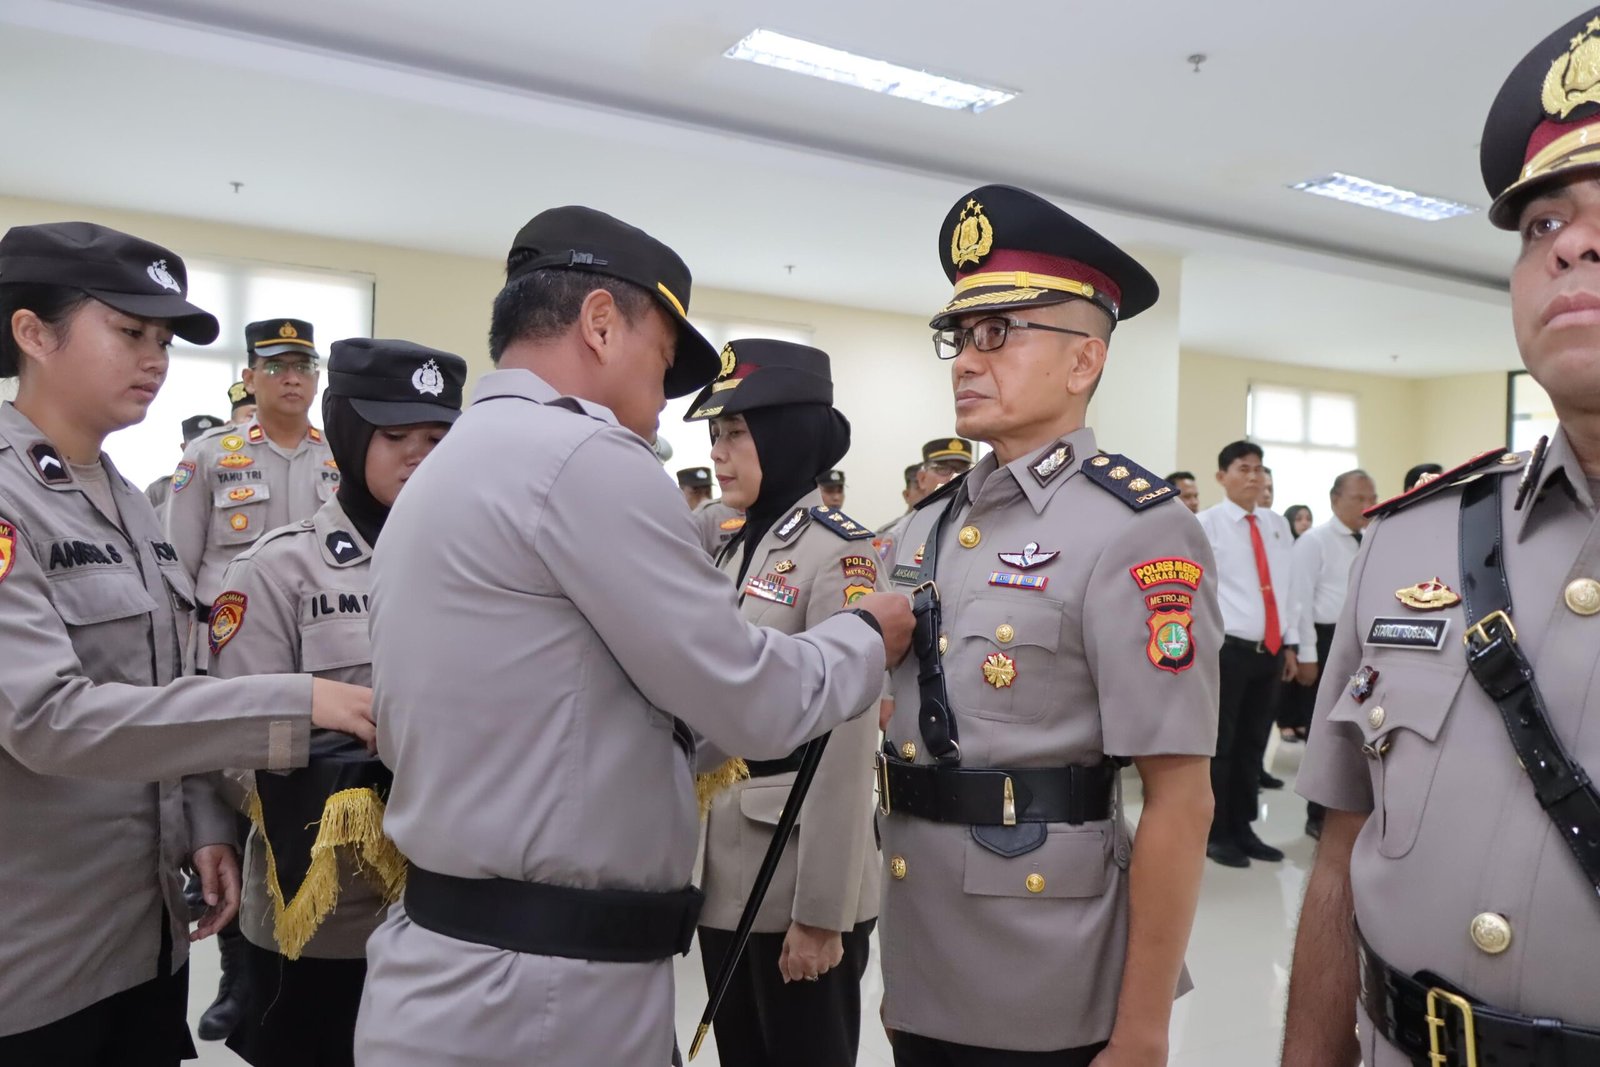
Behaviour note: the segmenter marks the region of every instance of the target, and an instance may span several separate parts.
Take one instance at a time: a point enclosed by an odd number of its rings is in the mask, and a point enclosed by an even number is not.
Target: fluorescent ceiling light
[[[1327,176],[1293,185],[1293,189],[1358,205],[1390,212],[1425,221],[1438,221],[1478,212],[1478,207],[1442,198],[1428,196],[1355,176],[1335,172]]]
[[[1015,98],[1014,92],[967,83],[799,39],[759,28],[725,52],[725,57],[753,62],[951,110],[969,110],[977,114]]]

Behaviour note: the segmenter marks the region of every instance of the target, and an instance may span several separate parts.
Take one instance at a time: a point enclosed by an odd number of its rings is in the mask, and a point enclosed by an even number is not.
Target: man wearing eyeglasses
[[[1155,303],[1157,282],[1127,254],[1052,204],[1020,189],[988,185],[957,201],[944,222],[938,246],[956,294],[931,322],[939,357],[949,360],[958,434],[992,446],[972,470],[922,501],[908,524],[890,576],[916,599],[915,652],[890,677],[895,701],[878,767],[882,848],[887,867],[880,928],[885,986],[884,1015],[898,1066],[1151,1067],[1166,1063],[1171,1003],[1189,984],[1182,962],[1198,898],[1211,805],[1208,764],[1215,746],[1221,625],[1207,540],[1173,486],[1123,456],[1099,452],[1085,418],[1115,326]],[[1121,812],[1118,770],[1131,760],[1144,782],[1144,806],[1136,845]]]

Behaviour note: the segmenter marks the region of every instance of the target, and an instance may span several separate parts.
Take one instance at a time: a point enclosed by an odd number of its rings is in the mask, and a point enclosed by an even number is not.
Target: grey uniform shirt
[[[879,736],[875,719],[865,714],[833,730],[795,829],[756,919],[755,932],[783,933],[792,921],[842,932],[878,915],[879,863],[872,830],[873,758]],[[821,491],[814,491],[765,533],[753,553],[741,594],[741,612],[749,622],[792,635],[818,625],[866,593],[885,588],[866,526],[851,532],[812,509],[821,507]],[[715,795],[703,831],[705,905],[699,925],[734,931],[795,779],[794,771],[745,780]],[[729,579],[737,579],[743,554],[741,545],[722,566]]]
[[[707,554],[715,558],[726,544],[743,528],[745,521],[743,513],[717,500],[711,500],[699,505],[693,513],[700,540]]]
[[[235,632],[212,658],[210,674],[224,678],[273,673],[301,673],[362,686],[371,685],[371,646],[368,627],[371,551],[334,497],[311,518],[268,533],[229,564],[224,579],[225,590],[245,595],[245,609]],[[371,880],[357,872],[357,859],[341,854],[339,902],[304,948],[303,956],[318,958],[362,958],[367,938],[381,919],[386,906]],[[271,901],[266,888],[266,854],[260,833],[252,829],[245,858],[240,924],[245,937],[258,946],[276,952]]]
[[[948,646],[942,660],[964,768],[1093,765],[1107,756],[1211,755],[1215,752],[1221,619],[1215,596],[1211,549],[1198,522],[1175,498],[1135,511],[1080,470],[1083,461],[1097,462],[1092,430],[1081,429],[1042,452],[999,468],[993,452],[981,459],[963,484],[917,513],[893,577],[897,589],[925,536],[932,515],[952,509],[939,543],[936,573]],[[1033,851],[1009,859],[983,847],[967,827],[892,813],[879,819],[883,855],[889,863],[879,927],[888,1027],[961,1044],[1024,1051],[1060,1050],[1106,1040],[1114,1021],[1126,952],[1130,840],[1119,806],[1110,821],[1048,825],[1048,838]],[[895,752],[929,763],[918,721],[917,663],[912,655],[892,673],[896,708],[885,739]],[[1190,656],[1172,660],[1156,643],[1172,623],[1186,630]],[[1029,469],[1066,445],[1072,455],[1044,479]],[[998,557],[1021,552],[1032,542],[1046,562],[1020,568]],[[1043,587],[1009,584],[1017,574]]]
[[[306,760],[310,719],[309,680],[277,677],[225,684],[202,678],[180,678],[194,607],[193,587],[143,495],[102,458],[115,515],[96,506],[28,419],[7,402],[0,406],[0,866],[0,1035],[34,1029],[155,977],[163,909],[172,935],[174,969],[187,959],[187,916],[177,868],[198,846],[234,842],[233,818],[217,796],[217,775],[204,773],[225,766],[290,767]]]
[[[677,717],[723,751],[775,759],[872,706],[884,665],[881,641],[867,622],[845,614],[791,638],[740,619],[732,586],[707,559],[677,488],[663,478],[651,447],[595,404],[563,397],[527,370],[502,370],[481,379],[474,402],[412,479],[391,514],[373,562],[373,663],[380,752],[396,773],[385,828],[414,865],[456,876],[509,878],[585,887],[678,890],[690,882],[699,825],[691,761]],[[376,1065],[617,1063],[666,1066],[673,1041],[672,962],[604,963],[517,954],[443,937],[409,922],[401,902],[368,941],[368,976],[357,1032],[357,1062]]]
[[[158,479],[147,486],[145,490],[145,494],[163,524],[165,515],[164,508],[171,495],[172,480],[170,476]]]
[[[1495,706],[1467,670],[1463,642],[1464,606],[1424,612],[1403,605],[1395,592],[1437,578],[1459,595],[1463,589],[1457,551],[1461,488],[1448,488],[1368,526],[1320,686],[1316,718],[1296,787],[1303,796],[1337,810],[1371,813],[1352,855],[1351,875],[1357,921],[1373,951],[1407,974],[1427,969],[1494,1007],[1590,1027],[1600,1026],[1600,920],[1594,891],[1535,799]],[[1576,612],[1567,599],[1590,611],[1600,572],[1600,534],[1592,492],[1563,432],[1557,433],[1534,491],[1520,512],[1513,510],[1521,459],[1491,467],[1484,477],[1502,477],[1502,542],[1519,646],[1529,656],[1555,731],[1571,755],[1593,775],[1600,770],[1600,689],[1593,682],[1600,616]],[[1395,647],[1378,619],[1447,624],[1441,647]],[[1480,915],[1501,915],[1512,931],[1509,946],[1495,955],[1473,937]],[[1379,1038],[1362,1017],[1362,1048],[1370,1067],[1400,1067],[1406,1060]],[[1351,677],[1364,666],[1379,672],[1369,695],[1359,699]]]

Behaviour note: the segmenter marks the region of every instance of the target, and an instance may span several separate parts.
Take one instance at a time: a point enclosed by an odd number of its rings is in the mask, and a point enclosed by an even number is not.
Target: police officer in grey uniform
[[[701,466],[681,469],[676,472],[676,479],[688,507],[693,511],[711,500],[712,473],[710,468]]]
[[[711,498],[712,474],[710,467],[686,468],[677,472],[678,483],[694,516],[703,546],[710,555],[717,556],[721,550],[744,527],[745,519],[741,511],[731,507],[723,500]]]
[[[298,677],[268,676],[233,683],[184,677],[183,649],[193,620],[194,589],[147,500],[100,451],[105,435],[142,420],[166,373],[171,336],[206,345],[217,336],[216,319],[187,302],[185,265],[172,251],[104,227],[75,222],[11,228],[0,242],[0,377],[20,377],[17,399],[0,408],[0,687],[0,1063],[116,1067],[175,1064],[194,1050],[185,1024],[189,914],[180,893],[179,865],[191,861],[200,872],[209,909],[195,936],[212,934],[237,911],[238,872],[232,815],[218,797],[216,767],[287,768],[305,762],[312,723],[371,735],[366,690]]]
[[[233,432],[205,436],[190,446],[172,478],[172,494],[167,511],[167,531],[205,606],[211,604],[222,590],[222,573],[233,558],[268,531],[310,516],[338,490],[339,470],[321,433],[306,417],[316,390],[319,358],[310,323],[294,319],[273,319],[250,323],[244,331],[250,363],[243,382],[259,400],[256,415]],[[207,653],[203,646],[197,649],[196,666],[204,669]]]
[[[834,407],[828,355],[811,347],[774,340],[734,340],[723,349],[723,373],[692,402],[686,421],[710,420],[711,454],[726,500],[745,509],[747,523],[717,561],[739,592],[741,614],[753,624],[790,634],[800,633],[883,587],[870,528],[823,504],[815,476],[839,460],[850,447],[850,423]],[[878,909],[879,862],[872,831],[872,760],[878,737],[876,718],[863,715],[834,730],[724,1001],[715,1019],[718,1056],[725,1063],[846,1067],[856,1062],[861,1014],[860,982],[868,963],[870,935]],[[704,825],[702,845],[705,904],[699,921],[702,961],[709,989],[735,945],[734,933],[802,760],[802,748],[776,760],[746,760],[749,777],[714,795]]]
[[[322,411],[326,438],[344,473],[337,493],[310,519],[270,532],[230,563],[213,617],[235,612],[233,624],[218,636],[210,673],[218,678],[296,671],[368,686],[372,677],[368,623],[370,560],[393,501],[460,412],[467,365],[460,357],[406,341],[357,339],[338,341],[331,346]],[[390,776],[376,758],[349,752],[337,736],[316,738],[311,766],[286,776],[257,775],[240,918],[252,996],[227,1044],[256,1067],[336,1066],[353,1062],[353,1033],[365,971],[364,947],[403,871],[403,862],[378,832]],[[323,815],[326,833],[297,835],[307,802],[314,811],[331,802],[338,810]],[[333,910],[322,918],[318,894],[331,896]],[[310,868],[292,887],[287,871]],[[327,862],[311,858],[320,850],[333,851]],[[367,819],[352,818],[352,805]]]
[[[875,704],[885,663],[899,660],[910,634],[906,598],[874,593],[796,637],[757,627],[739,617],[734,590],[706,556],[678,492],[662,475],[650,447],[665,397],[691,394],[717,375],[717,354],[687,321],[690,273],[674,252],[647,234],[593,209],[567,206],[540,213],[516,236],[491,326],[491,355],[500,369],[479,382],[474,401],[397,502],[373,561],[373,666],[381,750],[396,774],[384,826],[412,863],[404,896],[368,942],[368,979],[357,1029],[357,1062],[366,1065],[609,1063],[665,1067],[674,1053],[671,956],[688,950],[700,895],[690,887],[698,825],[693,779],[698,734],[721,752],[774,760]]]
[[[896,546],[901,539],[917,504],[948,482],[970,470],[975,459],[972,443],[956,435],[928,441],[922,448],[922,462],[907,469],[908,485],[905,496],[909,506],[907,513],[882,531],[877,542],[880,556],[888,567],[895,563]]]
[[[1535,1065],[1600,1063],[1600,799],[1590,776],[1600,770],[1600,688],[1594,684],[1595,645],[1600,629],[1600,457],[1594,401],[1600,365],[1600,155],[1594,148],[1600,109],[1591,71],[1600,47],[1600,9],[1593,9],[1552,33],[1515,66],[1489,111],[1480,150],[1491,224],[1521,234],[1510,277],[1512,323],[1523,363],[1552,399],[1560,426],[1528,456],[1494,450],[1376,507],[1352,569],[1350,589],[1322,674],[1316,715],[1298,781],[1299,792],[1329,809],[1298,928],[1283,1063],[1295,1065]]]
[[[845,496],[845,476],[843,470],[831,469],[824,472],[817,477],[815,484],[821,492],[823,500],[827,506],[837,509],[843,507]]]
[[[917,593],[915,655],[893,673],[894,711],[880,759],[880,829],[888,870],[879,929],[885,987],[884,1017],[899,1065],[1165,1064],[1172,1000],[1187,987],[1183,956],[1197,901],[1211,806],[1207,765],[1215,746],[1221,625],[1206,538],[1171,486],[1123,456],[1100,453],[1083,419],[1115,326],[1155,303],[1157,283],[1135,260],[1070,215],[1022,189],[991,185],[957,201],[941,228],[938,248],[956,295],[932,321],[938,353],[950,363],[958,433],[993,446],[972,471],[921,503],[904,540],[890,582]],[[1137,842],[1132,842],[1119,803],[1117,767],[1130,759],[1142,775],[1145,799]]]
[[[182,447],[186,450],[193,441],[214,429],[223,425],[222,420],[210,415],[196,415],[183,420],[181,425],[182,437]],[[171,476],[163,476],[147,486],[145,492],[152,505],[160,515],[171,493],[172,481]]]

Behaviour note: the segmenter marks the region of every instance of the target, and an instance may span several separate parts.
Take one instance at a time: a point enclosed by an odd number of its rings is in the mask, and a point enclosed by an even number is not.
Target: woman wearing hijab
[[[459,414],[467,364],[457,356],[403,341],[355,339],[332,345],[323,404],[325,435],[342,475],[337,493],[310,519],[268,533],[230,564],[213,611],[210,673],[221,678],[290,671],[366,685],[372,680],[368,624],[370,561],[390,509],[407,481]],[[366,971],[365,942],[401,889],[405,862],[381,831],[383,804],[392,776],[375,757],[335,735],[314,734],[310,766],[288,775],[256,774],[248,805],[253,825],[247,849],[240,923],[252,996],[227,1045],[255,1067],[342,1067],[353,1063],[354,1028]]]
[[[814,348],[775,340],[739,340],[724,347],[722,374],[695,399],[686,421],[710,420],[711,456],[725,503],[745,511],[746,524],[720,552],[718,564],[737,585],[742,612],[752,623],[798,634],[881,587],[870,529],[823,505],[816,478],[843,458],[850,444],[850,423],[834,407],[828,355]],[[856,1062],[861,1017],[860,986],[878,906],[879,863],[872,831],[872,761],[878,733],[871,716],[865,714],[834,730],[714,1028],[723,1063],[845,1067]],[[704,831],[702,882],[706,897],[698,931],[708,987],[720,969],[800,762],[799,750],[781,761],[748,761],[749,776],[711,796]]]

